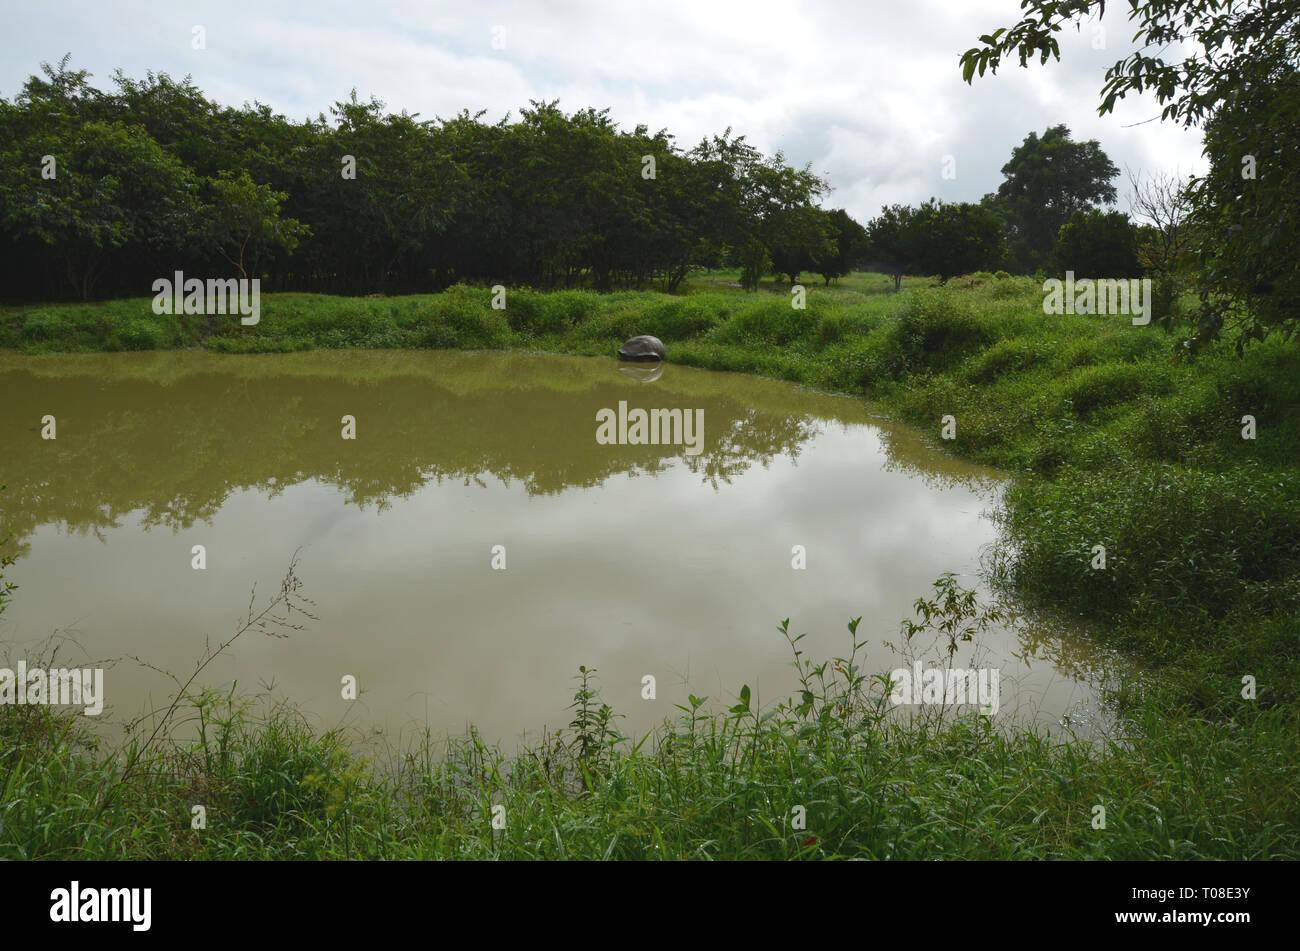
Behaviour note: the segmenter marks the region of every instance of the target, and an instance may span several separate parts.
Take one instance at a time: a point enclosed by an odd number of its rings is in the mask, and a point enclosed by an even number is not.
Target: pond
[[[776,626],[786,617],[808,659],[841,655],[849,645],[846,621],[860,615],[868,673],[901,667],[899,625],[943,571],[977,587],[982,556],[998,535],[986,513],[996,505],[1003,475],[949,458],[915,430],[875,416],[864,403],[762,379],[670,365],[654,371],[605,359],[512,353],[338,351],[241,357],[197,352],[0,357],[0,522],[20,560],[6,573],[21,588],[0,622],[0,664],[33,663],[55,643],[62,666],[105,666],[106,721],[121,722],[159,704],[174,686],[159,670],[187,677],[206,648],[232,634],[256,587],[258,603],[276,592],[293,554],[314,619],[282,639],[250,632],[204,671],[202,683],[292,699],[322,728],[344,724],[398,740],[424,731],[459,734],[472,722],[486,738],[509,742],[567,725],[578,666],[595,667],[603,699],[624,716],[622,732],[640,736],[693,694],[730,705],[744,683],[765,707],[797,689],[790,649]],[[1085,723],[1096,713],[1098,660],[1084,641],[1034,619],[992,627],[979,641],[981,665],[1000,670],[1000,719]],[[357,700],[345,699],[346,678],[356,678]]]

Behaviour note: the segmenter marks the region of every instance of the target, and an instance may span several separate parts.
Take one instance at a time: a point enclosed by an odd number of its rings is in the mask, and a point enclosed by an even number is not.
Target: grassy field
[[[1150,672],[1116,696],[1125,738],[1103,746],[992,732],[980,718],[902,724],[890,717],[852,663],[804,670],[807,691],[787,705],[756,712],[743,697],[705,701],[635,748],[621,739],[592,682],[578,685],[573,728],[510,757],[471,738],[415,744],[395,756],[364,760],[340,734],[317,734],[292,709],[203,694],[187,698],[177,714],[206,724],[198,744],[150,743],[132,759],[39,707],[0,707],[0,858],[160,857],[787,858],[1300,858],[1300,740],[1296,729],[1300,698],[1300,348],[1271,340],[1239,356],[1225,343],[1192,360],[1175,357],[1174,336],[1120,317],[1044,315],[1039,282],[977,274],[936,286],[858,273],[831,287],[809,284],[806,309],[795,310],[781,285],[742,294],[731,272],[696,276],[682,294],[507,291],[505,310],[492,310],[488,288],[455,287],[440,295],[355,299],[289,294],[264,296],[259,325],[241,328],[237,317],[154,317],[149,299],[0,309],[0,347],[30,352],[204,347],[231,352],[347,347],[513,348],[610,356],[626,336],[650,332],[665,341],[671,363],[759,374],[864,398],[925,430],[950,451],[1014,473],[1000,516],[1006,540],[993,578],[1027,602],[1085,619],[1099,641],[1123,650]],[[207,829],[191,830],[191,805],[207,805]],[[956,439],[938,440],[945,415],[956,419]],[[1106,546],[1107,568],[1091,568],[1093,545]],[[1255,417],[1256,439],[1242,438],[1245,415]],[[1243,698],[1243,677],[1256,678],[1257,696]],[[1093,827],[1096,805],[1106,808],[1105,829]],[[789,820],[806,809],[806,829]],[[496,804],[505,828],[491,828]]]

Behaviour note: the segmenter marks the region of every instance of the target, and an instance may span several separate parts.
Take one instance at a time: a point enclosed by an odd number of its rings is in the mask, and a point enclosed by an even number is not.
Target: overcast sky
[[[533,100],[559,99],[562,109],[607,108],[621,127],[667,128],[685,148],[729,126],[767,153],[782,149],[793,164],[811,163],[835,188],[824,202],[866,222],[884,203],[979,199],[1002,181],[999,170],[1025,135],[1064,122],[1078,139],[1097,138],[1117,166],[1188,173],[1203,168],[1199,135],[1153,119],[1160,111],[1153,99],[1129,100],[1103,119],[1095,113],[1105,69],[1132,49],[1127,4],[1112,4],[1098,34],[1094,23],[1062,34],[1062,62],[1022,70],[1016,65],[966,86],[957,59],[985,33],[1018,20],[1018,0],[864,0],[845,2],[662,0],[643,2],[434,3],[415,0],[218,0],[214,1],[62,0],[55,4],[10,5],[0,43],[0,94],[11,99],[40,63],[72,53],[72,67],[89,69],[93,84],[108,89],[115,68],[136,79],[151,71],[191,76],[208,97],[232,106],[257,99],[295,119],[316,116],[355,87],[362,99],[377,95],[394,112],[405,110],[428,118],[484,109],[493,120]],[[204,27],[205,49],[193,49],[194,27]],[[953,156],[956,178],[943,178],[944,156]],[[1120,180],[1121,207],[1128,187]]]

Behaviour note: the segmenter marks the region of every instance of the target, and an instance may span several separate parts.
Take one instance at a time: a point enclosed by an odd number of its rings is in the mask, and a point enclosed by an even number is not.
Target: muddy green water
[[[986,516],[1000,492],[1001,474],[948,459],[915,430],[874,417],[863,403],[745,376],[667,366],[659,376],[607,360],[519,354],[433,352],[332,352],[243,356],[185,353],[0,358],[0,518],[20,559],[6,574],[21,587],[0,624],[0,658],[34,661],[55,637],[65,666],[105,662],[106,722],[120,722],[163,700],[173,685],[149,665],[188,676],[206,644],[226,637],[246,611],[252,586],[273,593],[293,553],[316,619],[283,640],[249,633],[205,672],[204,682],[293,699],[322,727],[346,724],[398,740],[415,732],[458,733],[473,722],[486,737],[507,741],[566,724],[577,666],[598,667],[602,692],[628,733],[641,734],[693,694],[731,702],[744,683],[767,705],[795,689],[789,648],[775,628],[787,616],[809,658],[829,657],[848,645],[845,622],[860,615],[866,670],[888,671],[904,660],[881,642],[899,642],[899,622],[944,570],[972,586],[995,529]],[[1096,659],[1083,642],[1022,621],[987,633],[976,661],[1001,669],[999,717],[1085,724],[1096,712]],[[703,410],[700,446],[601,444],[596,414],[633,408]],[[351,675],[362,691],[356,702],[343,699],[342,678]],[[191,567],[195,545],[206,547],[206,569]],[[355,417],[356,439],[342,439],[344,415]],[[56,439],[41,438],[46,415],[56,417]],[[806,550],[806,569],[792,568],[795,545]],[[656,699],[643,699],[645,676],[655,677]],[[504,547],[505,570],[493,569],[494,545]]]

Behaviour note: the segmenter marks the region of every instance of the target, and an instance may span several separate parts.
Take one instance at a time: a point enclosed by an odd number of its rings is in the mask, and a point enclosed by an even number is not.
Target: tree
[[[867,242],[867,231],[843,209],[835,209],[824,213],[826,230],[834,244],[834,253],[824,253],[815,261],[815,266],[827,285],[833,280],[849,274],[866,260]]]
[[[1120,173],[1095,140],[1074,142],[1066,125],[1057,125],[1046,130],[1042,138],[1032,131],[1013,152],[1011,158],[1001,171],[1005,178],[991,204],[1004,215],[1013,266],[1022,272],[1037,270],[1049,262],[1057,234],[1074,213],[1103,203],[1109,205],[1115,202],[1116,190],[1110,181]]]
[[[1275,330],[1290,338],[1300,323],[1300,268],[1300,237],[1294,225],[1300,188],[1300,137],[1297,133],[1300,92],[1295,76],[1300,56],[1300,0],[1243,3],[1232,0],[1130,0],[1130,19],[1136,22],[1135,51],[1106,70],[1098,113],[1104,115],[1130,93],[1155,92],[1163,120],[1205,129],[1205,153],[1212,165],[1210,174],[1193,182],[1189,194],[1198,238],[1200,321],[1189,343],[1199,346],[1218,335],[1226,324],[1236,320],[1238,348]],[[1003,59],[1015,54],[1023,68],[1035,56],[1042,63],[1061,56],[1056,36],[1064,26],[1105,10],[1105,0],[1024,0],[1025,16],[1016,24],[979,37],[981,44],[961,56],[964,80],[971,83],[975,73],[996,72]],[[1248,155],[1256,159],[1255,179],[1244,178]]]
[[[1209,172],[1191,183],[1191,223],[1200,283],[1200,316],[1190,344],[1200,346],[1231,326],[1239,349],[1276,331],[1286,340],[1300,332],[1300,144],[1300,73],[1292,71],[1270,82],[1242,87],[1229,97],[1206,124],[1205,150],[1210,159]]]
[[[810,165],[798,170],[786,164],[783,153],[779,151],[767,161],[751,161],[745,171],[745,188],[743,208],[753,230],[769,252],[775,274],[788,276],[791,284],[796,283],[800,272],[815,266],[816,256],[834,253],[825,218],[814,202],[829,189],[827,183],[812,172]]]
[[[338,172],[334,185],[338,209],[355,235],[352,251],[361,261],[365,289],[385,292],[395,265],[419,249],[430,235],[446,228],[456,205],[457,187],[464,173],[434,144],[428,124],[408,114],[383,115],[383,103],[373,98],[367,103],[359,103],[354,90],[350,101],[336,103],[331,111],[339,123],[332,137],[337,152],[333,166],[336,170],[343,155],[352,155],[356,161],[355,179],[344,179]]]
[[[0,157],[0,208],[4,208],[4,228],[19,236],[31,237],[54,249],[64,267],[66,280],[81,299],[89,299],[114,250],[133,247],[139,251],[179,251],[192,244],[192,233],[198,217],[197,182],[181,162],[163,150],[139,128],[92,120],[82,125],[64,125],[11,144]],[[54,177],[44,179],[39,161],[45,154],[54,158]]]
[[[219,108],[205,98],[188,75],[178,83],[166,73],[147,72],[145,81],[132,81],[118,69],[113,76],[119,91],[110,100],[119,118],[129,117],[130,123],[142,126],[152,139],[199,175],[208,176],[233,167],[238,162],[237,145],[214,120]]]
[[[765,221],[764,230],[769,236],[765,242],[771,255],[773,274],[787,276],[791,285],[797,284],[801,271],[818,269],[819,262],[835,258],[838,253],[837,244],[830,231],[830,224],[821,209],[811,205],[798,205],[778,212]]]
[[[1129,171],[1131,207],[1138,221],[1136,254],[1138,263],[1153,280],[1153,321],[1162,328],[1171,329],[1178,316],[1178,303],[1187,285],[1194,262],[1192,252],[1196,231],[1190,220],[1189,184],[1174,175],[1160,172],[1146,174]]]
[[[883,207],[880,215],[870,221],[867,226],[866,270],[886,273],[894,278],[894,291],[899,291],[902,277],[907,269],[902,243],[902,236],[911,221],[913,210],[910,206],[897,204]]]
[[[218,253],[236,268],[241,278],[260,275],[259,263],[265,254],[279,250],[292,253],[300,237],[309,230],[294,218],[280,219],[280,204],[287,197],[285,193],[272,190],[269,185],[256,185],[245,170],[236,176],[224,171],[218,178],[206,180],[214,200],[208,211],[210,237]]]
[[[1167,274],[1174,274],[1185,270],[1190,263],[1188,259],[1189,225],[1188,218],[1190,207],[1187,191],[1187,184],[1174,175],[1160,172],[1144,173],[1128,170],[1130,185],[1130,205],[1136,218],[1140,219],[1138,253],[1139,262],[1146,270]]]
[[[740,258],[741,268],[741,283],[746,291],[756,291],[763,275],[771,270],[772,262],[766,247],[756,238],[751,238],[746,244],[742,250]]]
[[[867,255],[872,259],[869,268],[882,270],[894,276],[897,291],[904,273],[938,275],[944,281],[955,275],[999,267],[1006,252],[1000,219],[988,208],[968,203],[948,203],[932,198],[915,209],[899,205],[884,207],[880,216],[868,225]]]
[[[904,259],[912,272],[938,275],[944,281],[956,275],[1000,267],[1005,251],[1001,223],[996,215],[987,208],[968,203],[947,203],[931,198],[912,215],[902,233],[901,242]]]
[[[265,289],[343,293],[442,289],[457,281],[554,286],[639,287],[653,281],[675,292],[692,268],[745,257],[762,274],[774,267],[793,281],[810,268],[831,281],[861,260],[862,230],[845,214],[818,207],[827,184],[809,168],[792,168],[780,153],[768,158],[729,129],[683,151],[666,130],[620,129],[605,110],[562,111],[556,102],[532,102],[517,117],[488,121],[467,111],[447,120],[388,114],[380,101],[352,96],[318,117],[296,122],[258,102],[231,109],[207,100],[193,82],[150,72],[141,82],[116,73],[116,92],[101,94],[66,59],[30,78],[14,101],[0,99],[0,285],[14,299],[142,293],[160,273],[222,269],[263,279]]]
[[[1136,249],[1137,229],[1123,212],[1107,212],[1092,209],[1076,212],[1061,230],[1052,256],[1058,273],[1072,271],[1080,277],[1097,279],[1138,277],[1141,272]]]

